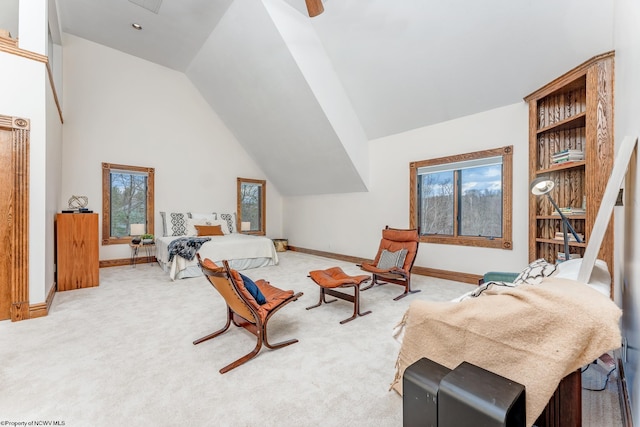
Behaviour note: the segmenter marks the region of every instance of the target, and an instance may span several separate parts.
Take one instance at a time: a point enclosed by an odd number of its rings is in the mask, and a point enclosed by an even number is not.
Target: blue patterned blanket
[[[193,260],[197,252],[204,243],[212,239],[209,237],[181,237],[174,240],[168,245],[169,258],[169,262],[172,261],[175,255],[180,256],[188,260]]]

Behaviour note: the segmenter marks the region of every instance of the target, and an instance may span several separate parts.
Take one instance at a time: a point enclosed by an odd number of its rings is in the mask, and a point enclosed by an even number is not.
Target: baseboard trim
[[[123,259],[119,259],[103,260],[99,261],[99,268],[104,268],[120,266],[126,266],[131,265],[131,258],[125,258]],[[136,258],[135,264],[156,263],[156,257],[150,256],[152,257],[140,257]]]
[[[334,253],[322,251],[299,247],[293,246],[288,246],[288,249],[295,252],[299,252],[322,257],[328,258],[335,259],[347,262],[352,262],[358,264],[365,262],[369,263],[373,261],[370,259],[356,257]]]
[[[623,424],[623,427],[633,427],[633,421],[632,416],[631,405],[624,370],[622,358],[618,356],[617,360],[619,377],[617,382],[618,386],[618,394],[620,402],[621,416]]]
[[[475,274],[460,272],[436,269],[416,266],[413,266],[412,273],[454,281],[472,284],[477,285],[479,281],[484,276]]]
[[[31,305],[29,307],[29,317],[30,319],[47,316],[51,306],[57,290],[57,285],[55,282],[51,287],[47,296],[45,302]]]
[[[439,278],[449,280],[477,285],[482,277],[481,275],[436,269],[414,266],[411,273],[415,274]],[[340,254],[292,246],[288,246],[289,250],[338,260],[360,264],[364,262],[371,262],[373,260]]]

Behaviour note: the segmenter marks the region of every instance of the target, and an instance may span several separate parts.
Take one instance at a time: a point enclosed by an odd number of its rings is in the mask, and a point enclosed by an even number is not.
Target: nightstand
[[[155,257],[155,242],[147,243],[141,243],[135,244],[131,242],[129,243],[131,250],[131,255],[130,264],[135,267],[137,259],[140,253],[140,250],[146,252],[146,259],[149,263],[149,259]]]

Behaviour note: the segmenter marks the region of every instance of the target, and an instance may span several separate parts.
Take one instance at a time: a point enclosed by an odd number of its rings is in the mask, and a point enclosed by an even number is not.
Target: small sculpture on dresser
[[[78,196],[72,195],[68,201],[68,208],[71,209],[76,209],[81,210],[86,208],[88,204],[88,197],[86,196]]]

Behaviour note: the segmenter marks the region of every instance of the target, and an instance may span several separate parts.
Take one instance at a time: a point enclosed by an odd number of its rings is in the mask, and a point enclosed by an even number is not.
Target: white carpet
[[[280,265],[245,271],[249,277],[266,279],[276,286],[304,292],[304,296],[278,312],[269,323],[270,342],[275,342],[296,337],[301,342],[278,350],[263,349],[256,358],[224,375],[217,370],[252,350],[256,339],[244,330],[233,327],[224,335],[195,346],[191,342],[222,327],[225,321],[224,302],[204,277],[171,282],[158,266],[148,264],[100,269],[100,287],[57,293],[48,316],[16,323],[0,322],[0,390],[0,418],[4,421],[24,421],[41,420],[64,421],[64,426],[175,426],[402,426],[402,398],[389,389],[399,346],[390,334],[412,300],[449,300],[475,287],[471,285],[415,275],[413,288],[423,290],[396,302],[391,299],[402,292],[402,287],[395,285],[376,287],[362,293],[362,311],[373,310],[370,314],[343,325],[338,323],[352,314],[353,306],[343,300],[307,311],[305,307],[317,304],[319,289],[307,276],[309,270],[340,266],[349,274],[361,274],[354,264],[293,252],[280,253]]]

